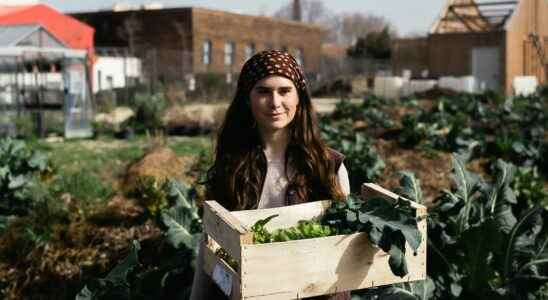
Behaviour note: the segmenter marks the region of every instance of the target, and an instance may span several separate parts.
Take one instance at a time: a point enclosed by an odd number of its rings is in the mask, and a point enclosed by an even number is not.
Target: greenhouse
[[[0,135],[23,136],[35,135],[42,137],[54,132],[67,138],[88,137],[92,135],[92,129],[91,124],[92,112],[86,51],[71,49],[40,25],[36,24],[32,25],[0,25]]]

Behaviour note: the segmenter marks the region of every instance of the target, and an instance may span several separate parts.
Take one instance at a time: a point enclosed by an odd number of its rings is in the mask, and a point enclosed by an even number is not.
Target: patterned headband
[[[301,68],[293,57],[289,54],[285,52],[277,50],[268,50],[256,54],[245,63],[240,74],[238,81],[238,90],[246,91],[246,92],[250,91],[257,82],[270,75],[280,75],[292,80],[298,90],[302,91],[306,91],[306,82]]]

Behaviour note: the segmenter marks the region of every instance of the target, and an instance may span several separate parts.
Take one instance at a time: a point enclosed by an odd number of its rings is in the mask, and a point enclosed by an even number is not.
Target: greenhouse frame
[[[0,134],[7,135],[23,135],[30,132],[42,137],[53,132],[60,134],[67,138],[80,138],[89,137],[93,135],[91,123],[93,114],[90,90],[87,51],[70,49],[40,25],[36,24],[29,25],[0,25]]]

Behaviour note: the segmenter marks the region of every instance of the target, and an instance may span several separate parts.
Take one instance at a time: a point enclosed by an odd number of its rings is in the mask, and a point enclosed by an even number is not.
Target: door
[[[487,90],[497,90],[501,88],[500,78],[501,80],[500,71],[500,53],[499,49],[495,47],[491,48],[483,47],[472,49],[472,74],[476,81],[476,88],[479,92]]]

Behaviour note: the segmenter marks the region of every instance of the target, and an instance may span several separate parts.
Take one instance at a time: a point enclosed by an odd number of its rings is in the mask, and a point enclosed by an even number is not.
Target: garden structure
[[[443,76],[474,76],[484,89],[501,90],[511,93],[513,80],[518,76],[536,76],[540,84],[546,84],[548,68],[548,2],[540,0],[498,1],[449,0],[439,17],[430,29],[427,37],[397,40],[393,42],[394,55],[393,62],[393,72],[400,75],[405,68],[417,75],[427,70],[429,77],[435,78]]]

